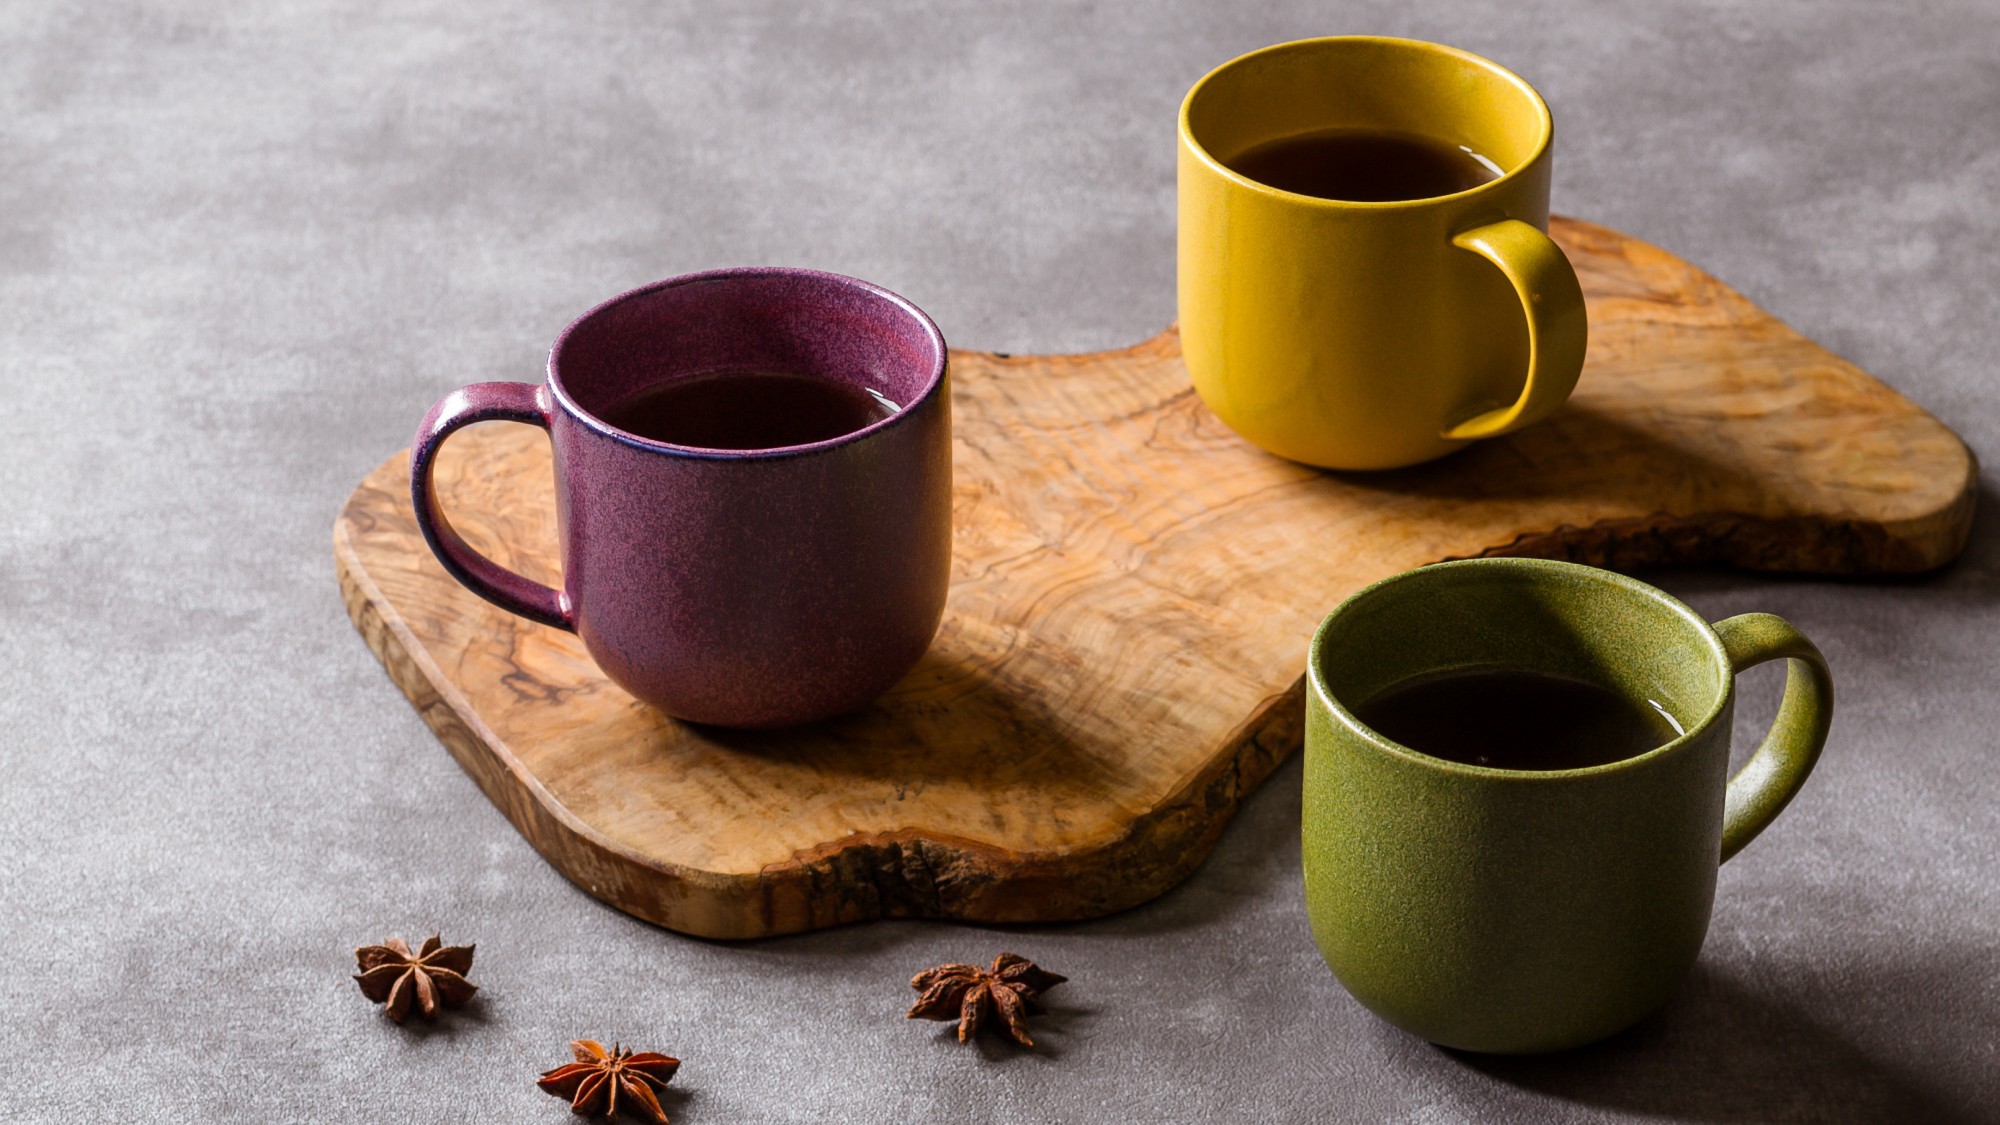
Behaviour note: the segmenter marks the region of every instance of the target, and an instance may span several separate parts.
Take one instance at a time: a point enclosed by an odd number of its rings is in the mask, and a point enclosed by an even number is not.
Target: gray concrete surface
[[[919,1121],[1967,1121],[2000,1117],[2000,786],[1992,648],[2000,618],[2000,526],[1989,509],[1964,561],[1926,582],[1850,583],[1707,573],[1658,576],[1709,615],[1771,609],[1818,637],[1840,678],[1840,713],[1821,770],[1784,820],[1727,869],[1701,969],[1668,1010],[1615,1041],[1562,1058],[1496,1062],[1441,1052],[1378,1023],[1339,990],[1309,944],[1298,891],[1297,763],[1272,778],[1192,880],[1154,904],[1093,924],[1006,931],[898,922],[738,946],[682,939],[599,906],[542,863],[443,752],[349,628],[331,577],[328,526],[351,484],[402,445],[433,398],[465,380],[536,377],[548,340],[577,311],[630,285],[703,266],[768,262],[825,267],[885,282],[929,308],[956,344],[1017,352],[1111,347],[1151,333],[1172,316],[1173,116],[1182,90],[1212,64],[1262,44],[1319,33],[1382,32],[1446,40],[1503,60],[1543,88],[1559,116],[1558,206],[1677,250],[1934,411],[1990,458],[2000,447],[2000,9],[1993,4],[1487,0],[1225,4],[490,2],[196,4],[0,2],[0,482],[0,1043],[5,1121],[565,1121],[530,1081],[579,1034],[662,1049],[686,1060],[669,1103],[677,1122]],[[1070,975],[1038,1053],[956,1046],[943,1026],[902,1021],[912,970],[1008,947]],[[480,1005],[432,1031],[388,1025],[347,980],[354,944],[436,928],[479,945]],[[1750,677],[1745,729],[1769,716],[1775,671]]]

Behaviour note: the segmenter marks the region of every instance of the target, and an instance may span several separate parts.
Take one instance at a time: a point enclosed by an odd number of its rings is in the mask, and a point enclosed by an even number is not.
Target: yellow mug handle
[[[1483,256],[1497,266],[1514,287],[1522,303],[1528,322],[1529,358],[1527,377],[1519,397],[1511,405],[1485,412],[1443,430],[1441,436],[1448,440],[1469,440],[1492,437],[1525,427],[1552,414],[1570,395],[1581,372],[1587,344],[1587,323],[1583,297],[1575,273],[1563,252],[1541,229],[1520,220],[1508,219],[1462,232],[1453,238],[1454,245]]]

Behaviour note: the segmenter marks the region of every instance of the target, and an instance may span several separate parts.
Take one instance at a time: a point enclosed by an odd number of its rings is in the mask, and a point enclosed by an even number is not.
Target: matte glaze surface
[[[546,387],[492,382],[464,388],[434,406],[412,446],[411,481],[419,523],[439,560],[474,593],[532,620],[577,632],[605,675],[637,697],[680,719],[742,728],[791,725],[852,711],[888,688],[920,659],[941,620],[950,564],[950,412],[945,341],[920,310],[884,290],[849,278],[803,270],[743,269],[688,275],[636,290],[588,312],[563,333],[550,354]],[[704,450],[645,440],[611,427],[591,414],[663,379],[738,366],[798,371],[873,389],[903,406],[895,415],[839,439],[774,450]],[[506,571],[470,549],[440,513],[429,477],[438,446],[457,427],[488,418],[523,421],[550,429],[563,556],[561,593]]]
[[[1484,58],[1433,44],[1369,36],[1303,40],[1260,50],[1220,66],[1191,89],[1182,105],[1179,134],[1179,316],[1186,364],[1201,397],[1232,429],[1266,450],[1307,464],[1344,469],[1383,469],[1413,464],[1538,421],[1564,403],[1582,370],[1587,331],[1581,289],[1563,253],[1547,236],[1553,129],[1547,106],[1526,82]],[[1356,203],[1297,195],[1256,184],[1225,167],[1231,157],[1267,140],[1325,127],[1390,129],[1466,146],[1493,159],[1506,174],[1454,196],[1387,203]]]
[[[1829,729],[1833,698],[1824,662],[1808,640],[1770,614],[1743,615],[1710,627],[1686,606],[1644,583],[1593,568],[1545,560],[1481,559],[1422,568],[1378,583],[1354,595],[1322,623],[1309,655],[1302,856],[1309,918],[1326,962],[1355,998],[1391,1022],[1438,1044],[1481,1052],[1528,1053],[1579,1047],[1628,1026],[1665,1002],[1694,965],[1707,929],[1719,865],[1773,819],[1810,772]],[[1652,752],[1607,765],[1549,773],[1492,769],[1435,759],[1386,740],[1353,718],[1349,705],[1416,674],[1498,665],[1595,680],[1673,713],[1688,733]],[[1770,737],[1733,782],[1726,779],[1736,671],[1780,655],[1792,659],[1792,679]]]

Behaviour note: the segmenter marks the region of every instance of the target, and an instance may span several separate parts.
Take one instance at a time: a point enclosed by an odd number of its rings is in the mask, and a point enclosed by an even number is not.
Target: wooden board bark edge
[[[342,521],[332,537],[343,605],[368,648],[450,754],[533,848],[581,889],[652,923],[705,937],[737,940],[878,918],[923,917],[1007,923],[1099,917],[1153,899],[1189,876],[1209,854],[1240,802],[1302,744],[1304,678],[1268,700],[1226,739],[1229,752],[1195,775],[1158,809],[1131,822],[1125,833],[1087,852],[1028,855],[927,829],[844,838],[748,877],[733,878],[644,856],[615,845],[544,793],[539,782],[481,722],[369,579]],[[755,913],[769,920],[792,920],[781,929],[745,928],[742,909],[703,910],[704,895],[734,903],[756,902]],[[1178,853],[1184,860],[1166,867],[1124,859]],[[856,882],[843,872],[868,871],[861,884],[875,894],[855,896]],[[663,894],[663,883],[695,893]],[[841,904],[829,912],[829,893]]]

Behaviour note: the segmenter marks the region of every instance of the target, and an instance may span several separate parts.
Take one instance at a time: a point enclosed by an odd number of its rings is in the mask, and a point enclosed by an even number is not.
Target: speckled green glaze
[[[1660,1006],[1687,974],[1704,942],[1719,866],[1774,819],[1810,772],[1824,742],[1832,713],[1832,684],[1819,651],[1789,624],[1764,613],[1709,624],[1682,603],[1644,583],[1594,568],[1543,560],[1483,559],[1425,567],[1376,583],[1353,596],[1324,620],[1309,650],[1303,844],[1306,901],[1317,943],[1337,978],[1362,1003],[1397,1026],[1444,1046],[1483,1052],[1528,1053],[1572,1048],[1613,1033]],[[1485,666],[1524,668],[1592,679],[1667,708],[1688,733],[1646,754],[1589,769],[1541,772],[1498,770],[1435,759],[1391,742],[1359,723],[1349,707],[1413,675]],[[1735,672],[1781,656],[1792,661],[1784,701],[1767,741],[1732,782],[1727,776]]]

